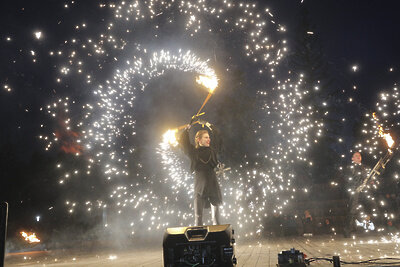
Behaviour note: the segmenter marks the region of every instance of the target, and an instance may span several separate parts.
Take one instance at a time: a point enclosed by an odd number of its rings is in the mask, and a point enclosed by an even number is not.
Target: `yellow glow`
[[[206,76],[200,75],[200,76],[196,78],[196,82],[208,88],[210,93],[214,93],[213,92],[218,85],[218,80],[216,76]]]
[[[393,148],[392,147],[394,144],[395,143],[393,139],[390,134],[391,133],[384,133],[383,127],[382,126],[378,124],[379,132],[379,136],[385,139],[385,141],[386,141],[389,148]],[[373,117],[377,122],[377,118],[376,113],[373,113]]]
[[[35,233],[29,234],[25,232],[21,232],[21,234],[24,239],[30,243],[39,243],[40,241],[36,236],[36,234]]]
[[[177,129],[172,129],[174,130],[168,130],[168,131],[164,133],[163,138],[163,143],[167,144],[167,143],[173,146],[177,146],[178,144],[176,137]]]
[[[385,133],[387,134],[383,134],[383,139],[384,137],[387,143],[389,148],[393,148],[392,147],[394,143],[394,140],[393,139],[389,133]]]

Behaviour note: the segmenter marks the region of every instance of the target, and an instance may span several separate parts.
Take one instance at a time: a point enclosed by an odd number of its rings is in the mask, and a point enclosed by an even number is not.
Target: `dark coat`
[[[205,204],[205,208],[210,207],[210,203],[214,205],[220,205],[222,202],[222,197],[220,187],[214,169],[218,165],[217,156],[217,150],[211,141],[211,147],[203,147],[195,148],[191,143],[189,137],[189,131],[184,131],[180,137],[179,140],[180,145],[184,152],[189,158],[191,161],[191,171],[195,173],[195,181],[194,190],[195,198],[199,197],[203,198]]]
[[[369,172],[368,168],[363,164],[358,164],[352,163],[352,164],[348,166],[345,172],[345,176],[344,178],[347,184],[347,188],[349,188],[353,190],[353,191],[357,189],[363,182],[365,178],[367,178]]]

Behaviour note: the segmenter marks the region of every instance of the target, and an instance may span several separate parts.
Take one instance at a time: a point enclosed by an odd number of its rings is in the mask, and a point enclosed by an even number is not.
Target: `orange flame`
[[[375,112],[373,113],[373,117],[377,124],[379,130],[378,131],[379,136],[385,139],[386,142],[390,150],[394,144],[395,143],[393,139],[390,134],[391,133],[385,133],[384,130],[382,126],[378,124],[378,119]]]
[[[36,236],[36,234],[34,233],[29,233],[29,234],[23,231],[22,230],[21,235],[24,239],[30,243],[39,243],[40,241]]]
[[[385,139],[387,143],[389,148],[392,148],[393,144],[394,146],[394,141],[390,134],[388,133],[385,134],[384,133],[382,137],[385,138]]]
[[[213,93],[213,92],[218,85],[218,80],[216,76],[207,76],[201,75],[196,78],[196,82],[204,86],[209,89],[209,93]]]

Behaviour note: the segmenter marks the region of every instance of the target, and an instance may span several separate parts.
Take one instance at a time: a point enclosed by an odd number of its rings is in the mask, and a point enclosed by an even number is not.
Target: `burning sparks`
[[[386,134],[379,135],[385,139],[389,148],[393,148],[392,147],[394,144],[395,143],[393,139],[389,133],[384,133]]]
[[[21,236],[26,240],[24,241],[28,241],[30,243],[39,243],[40,241],[36,236],[36,234],[34,233],[27,233],[23,231],[19,233],[21,234]]]
[[[163,143],[165,144],[169,144],[173,146],[177,146],[178,144],[176,137],[177,129],[172,129],[174,130],[168,130],[165,134],[164,132],[163,139]]]
[[[324,116],[330,103],[324,99],[318,104],[306,101],[326,90],[322,84],[309,89],[302,75],[297,76],[278,68],[287,51],[284,36],[285,29],[268,9],[264,10],[250,3],[231,1],[118,1],[108,4],[100,4],[101,9],[110,9],[114,16],[96,24],[96,32],[88,32],[92,23],[75,22],[71,27],[77,35],[64,37],[65,42],[46,54],[54,62],[56,77],[49,78],[57,83],[54,90],[55,101],[42,108],[56,123],[43,126],[40,137],[48,150],[57,148],[65,153],[66,162],[57,163],[58,183],[64,188],[74,180],[91,186],[91,192],[96,191],[98,185],[104,185],[101,197],[88,194],[86,200],[69,196],[65,206],[72,216],[86,210],[89,217],[96,212],[111,216],[101,223],[107,231],[115,228],[115,221],[126,221],[126,231],[133,236],[159,231],[174,224],[189,225],[193,223],[193,176],[188,170],[187,164],[177,146],[178,129],[168,130],[161,138],[159,133],[146,152],[152,153],[151,166],[147,168],[143,148],[136,136],[142,134],[137,109],[145,102],[140,99],[150,88],[149,84],[172,71],[195,78],[196,82],[207,89],[209,94],[197,114],[198,115],[218,86],[226,86],[225,81],[234,76],[237,69],[243,70],[244,79],[249,81],[257,94],[257,121],[249,123],[248,129],[256,143],[253,155],[244,155],[220,183],[224,201],[221,211],[224,221],[237,225],[241,236],[253,236],[262,232],[267,215],[285,213],[298,192],[311,193],[310,188],[298,188],[295,184],[297,177],[309,175],[318,163],[310,160],[309,153],[320,141],[325,132]],[[363,130],[367,139],[355,148],[372,158],[380,158],[379,138],[384,137],[390,150],[395,144],[393,138],[383,130],[388,128],[393,134],[398,118],[400,104],[398,92],[395,88],[392,93],[383,94],[377,106],[379,117],[383,119],[378,127],[379,137],[370,115],[366,119]],[[225,36],[218,36],[218,41],[235,40],[235,52],[226,50],[227,57],[218,54],[218,48],[201,50],[201,43],[209,37],[214,38],[222,32]],[[164,50],[163,47],[176,47],[165,43],[162,29],[166,24],[185,41],[174,40],[174,45],[183,49]],[[390,205],[373,194],[379,185],[379,180],[368,186],[367,199],[380,204],[384,208]],[[34,61],[43,55],[41,47],[33,46],[24,52]],[[50,34],[37,31],[28,33],[30,39],[36,38],[41,45]],[[19,89],[18,84],[6,80],[2,90],[9,92]],[[30,243],[40,242],[35,234],[20,233]],[[359,65],[345,67],[350,72],[359,72]],[[348,97],[348,103],[358,102],[356,97]],[[300,176],[295,170],[299,166],[305,171]],[[14,38],[6,37],[6,41],[12,46]],[[339,143],[349,143],[345,138],[338,138]],[[116,255],[110,255],[109,260],[117,259]],[[247,65],[237,67],[239,62]],[[332,186],[340,186],[333,181]],[[141,38],[144,31],[147,35]]]
[[[48,150],[56,146],[68,153],[83,154],[75,159],[80,164],[60,164],[60,184],[65,187],[72,176],[85,178],[84,174],[93,178],[93,184],[98,183],[94,179],[105,179],[109,188],[108,198],[83,201],[67,201],[66,208],[72,214],[79,208],[92,212],[97,208],[130,218],[129,227],[133,236],[141,233],[136,229],[161,230],[173,224],[188,225],[193,224],[193,177],[176,147],[176,129],[165,132],[161,145],[149,149],[157,152],[158,158],[151,159],[155,168],[161,167],[164,172],[160,177],[143,168],[143,160],[137,151],[138,145],[134,138],[141,129],[137,125],[136,107],[142,103],[136,99],[149,89],[147,84],[171,71],[197,76],[196,82],[207,88],[209,93],[198,114],[218,86],[218,79],[207,57],[212,58],[213,54],[208,53],[204,59],[199,57],[196,44],[203,39],[203,35],[224,33],[240,36],[235,56],[254,67],[245,73],[264,86],[266,80],[275,84],[272,88],[258,87],[264,118],[257,123],[254,134],[260,145],[253,166],[244,155],[243,162],[226,173],[227,180],[220,181],[224,200],[221,212],[224,219],[241,228],[245,236],[252,236],[262,229],[264,217],[273,213],[281,213],[294,197],[295,189],[291,182],[296,178],[293,165],[303,164],[305,168],[312,168],[313,164],[307,157],[307,153],[323,134],[324,122],[314,117],[317,111],[303,101],[313,93],[305,89],[302,76],[276,79],[277,67],[286,54],[285,26],[281,25],[269,10],[258,9],[257,5],[227,1],[201,1],[190,3],[183,1],[153,1],[129,4],[124,1],[108,5],[100,4],[100,8],[109,7],[114,13],[114,19],[103,24],[103,32],[96,38],[82,38],[84,26],[78,23],[73,27],[80,34],[66,43],[67,49],[49,52],[52,58],[60,58],[58,76],[52,78],[60,85],[67,83],[68,79],[81,77],[86,84],[92,84],[94,80],[98,86],[91,88],[90,97],[85,104],[77,100],[81,95],[62,98],[42,109],[58,121],[57,127],[49,133],[40,135]],[[155,50],[158,38],[162,35],[158,21],[164,20],[185,37],[183,45],[190,42],[195,49]],[[144,26],[153,34],[149,46],[130,41],[137,32],[143,32],[139,26]],[[104,65],[105,61],[113,73],[103,78]],[[229,66],[234,65],[231,58],[218,64]],[[226,70],[225,77],[234,76],[230,68],[220,68]],[[268,139],[264,131],[272,131],[275,138]],[[113,229],[111,220],[103,224],[108,229]],[[75,172],[75,165],[84,166]],[[32,51],[32,57],[38,55]]]
[[[378,129],[378,133],[380,137],[384,138],[387,144],[389,149],[393,146],[395,142],[394,141],[390,134],[391,133],[385,133],[383,127],[378,123],[378,119],[375,112],[373,114],[373,119],[376,121]]]
[[[210,93],[213,93],[216,88],[218,85],[218,80],[216,76],[206,76],[200,75],[200,76],[196,78],[196,82],[208,88]]]

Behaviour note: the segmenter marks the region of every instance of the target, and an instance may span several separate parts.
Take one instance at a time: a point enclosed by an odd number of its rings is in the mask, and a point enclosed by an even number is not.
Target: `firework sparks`
[[[107,5],[101,4],[100,8],[110,7],[116,17],[105,25],[105,31],[97,38],[70,38],[68,50],[50,51],[51,56],[60,58],[59,77],[54,78],[58,84],[68,83],[69,77],[80,77],[88,84],[97,83],[93,90],[92,99],[86,103],[81,103],[72,97],[64,97],[42,109],[52,117],[65,122],[67,128],[63,136],[55,130],[40,137],[46,142],[46,151],[57,146],[69,152],[74,147],[77,161],[86,161],[84,169],[70,169],[63,163],[59,169],[62,173],[58,182],[64,186],[73,177],[90,176],[94,172],[100,172],[110,185],[109,198],[92,200],[81,203],[71,200],[65,202],[70,215],[80,206],[90,212],[95,208],[111,210],[121,216],[132,215],[129,219],[130,233],[137,234],[136,228],[144,225],[148,231],[166,228],[172,221],[182,225],[192,224],[193,219],[191,204],[182,209],[183,203],[192,203],[193,178],[176,147],[176,130],[170,130],[163,137],[163,142],[155,149],[160,156],[160,163],[167,174],[162,180],[144,172],[142,162],[134,157],[138,146],[130,140],[141,130],[136,127],[136,114],[131,111],[138,105],[137,97],[146,90],[150,81],[163,75],[170,70],[197,75],[196,81],[208,89],[209,93],[198,113],[198,115],[218,85],[218,80],[209,60],[198,57],[195,49],[171,51],[150,49],[144,45],[130,41],[136,30],[144,23],[156,42],[161,35],[157,21],[164,21],[193,40],[193,48],[202,39],[202,35],[223,32],[239,36],[241,51],[234,56],[240,57],[259,71],[251,71],[251,75],[257,75],[258,79],[276,79],[275,70],[286,53],[286,41],[282,39],[285,29],[268,9],[261,9],[255,4],[224,1],[190,3],[161,1],[139,2],[123,2]],[[253,229],[244,232],[243,236],[253,236],[261,231],[263,218],[271,212],[264,207],[272,207],[273,212],[281,213],[293,198],[296,191],[291,184],[295,178],[293,165],[300,162],[310,168],[313,164],[307,157],[307,152],[323,133],[324,122],[313,118],[315,114],[314,108],[303,103],[304,99],[312,93],[303,88],[302,76],[277,81],[274,88],[259,88],[259,96],[265,104],[262,108],[265,112],[265,122],[259,123],[254,134],[263,133],[264,129],[273,130],[275,143],[264,145],[265,135],[259,135],[260,149],[256,154],[259,159],[252,167],[244,156],[242,164],[225,173],[227,180],[221,181],[225,201],[220,212],[225,220],[237,224],[240,229]],[[97,62],[115,62],[114,76],[102,80],[101,74],[105,64],[96,62],[97,68],[87,69],[95,57]],[[89,26],[81,23],[74,26],[76,31],[83,35]],[[169,12],[177,12],[187,23],[179,24],[180,19],[173,19]],[[156,185],[169,189],[156,190]],[[232,75],[227,67],[225,75]],[[128,56],[121,51],[132,51]],[[232,62],[221,63],[230,66]],[[212,20],[213,27],[208,26]],[[110,226],[111,222],[104,224]]]
[[[197,79],[196,77],[196,82],[208,88],[210,93],[213,93],[216,88],[217,88],[218,84],[218,80],[216,76],[209,77],[207,76],[200,75]]]

